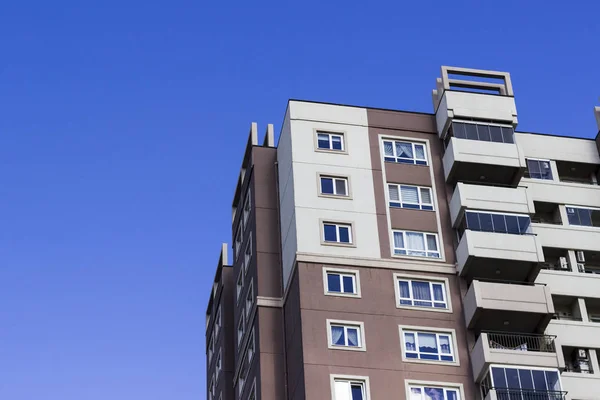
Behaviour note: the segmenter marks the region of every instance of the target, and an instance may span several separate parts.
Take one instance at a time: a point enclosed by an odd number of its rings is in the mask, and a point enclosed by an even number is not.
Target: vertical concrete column
[[[598,360],[597,354],[595,349],[589,349],[588,352],[590,359],[593,374],[600,374],[600,364]]]
[[[578,273],[578,269],[577,264],[576,254],[574,250],[568,250],[568,261],[571,271],[574,272]]]
[[[577,310],[574,310],[574,315],[576,315],[576,311],[580,312],[579,313],[578,317],[579,315],[581,317],[583,322],[589,322],[589,319],[587,309],[584,298],[578,298],[577,301],[577,307],[576,305]]]
[[[568,225],[568,217],[565,205],[558,205],[560,215],[562,223],[562,225]]]
[[[555,160],[550,160],[550,164],[553,181],[559,181],[559,179],[557,165]]]

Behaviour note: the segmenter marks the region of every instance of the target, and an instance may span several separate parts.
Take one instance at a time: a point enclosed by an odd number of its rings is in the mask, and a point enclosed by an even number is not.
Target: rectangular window
[[[464,139],[490,142],[505,143],[514,143],[514,131],[512,127],[504,126],[458,122],[452,122],[452,136],[459,139]]]
[[[452,334],[448,332],[443,333],[432,331],[420,331],[404,329],[401,328],[401,334],[403,345],[404,354],[406,359],[415,359],[429,361],[449,362],[454,364],[455,360],[453,338]]]
[[[218,335],[220,331],[222,322],[221,309],[220,304],[215,315],[215,335]]]
[[[249,339],[248,348],[247,347],[248,360],[252,360],[255,353],[255,341],[254,328],[251,332]]]
[[[245,200],[244,204],[243,213],[243,217],[244,227],[246,227],[250,213],[251,207],[251,193],[249,189],[248,191]]]
[[[236,303],[239,302],[240,296],[243,289],[244,283],[244,269],[245,268],[241,267],[236,282]]]
[[[600,209],[585,208],[579,207],[570,206],[566,206],[566,210],[568,219],[570,225],[587,226],[600,227]]]
[[[250,234],[247,245],[246,246],[244,257],[244,272],[246,273],[250,264],[250,263],[252,256],[252,234]]]
[[[354,296],[359,296],[359,288],[358,271],[335,269],[324,269],[324,285],[326,294],[332,294]]]
[[[458,388],[454,388],[444,387],[432,385],[420,385],[410,384],[409,387],[410,396],[410,400],[429,400],[433,399],[440,400],[461,400],[460,393]]]
[[[254,381],[249,395],[248,400],[256,400],[256,381]]]
[[[343,134],[318,131],[317,134],[317,145],[318,149],[323,150],[337,151],[341,152],[345,151],[344,144],[344,138]]]
[[[235,257],[237,261],[237,257],[242,244],[242,224],[239,224],[238,227],[237,233],[235,239]]]
[[[253,281],[251,281],[248,290],[246,297],[246,302],[245,306],[246,310],[246,315],[250,316],[250,313],[254,304],[254,298]]]
[[[211,379],[208,390],[209,398],[209,400],[211,400],[215,399],[215,391],[216,393],[215,387],[214,374],[213,377]]]
[[[211,362],[214,351],[214,331],[209,338],[208,349],[208,361],[210,364],[210,360]]]
[[[247,378],[248,368],[246,365],[243,365],[241,370],[239,376],[237,384],[238,388],[238,398],[240,398],[242,394],[245,383]]]
[[[416,143],[404,141],[383,140],[384,156],[384,160],[387,162],[392,162],[412,164],[423,165],[428,165],[425,144],[423,143]]]
[[[245,314],[243,308],[242,310],[238,324],[237,333],[237,337],[238,351],[241,342],[244,336],[245,330]]]
[[[361,322],[332,320],[327,320],[329,348],[335,349],[338,348],[354,350],[365,350],[364,339],[364,324]]]
[[[506,214],[472,211],[466,211],[462,228],[477,231],[478,231],[523,235],[532,233],[531,228],[531,220],[529,216],[516,214]]]
[[[329,243],[352,244],[352,228],[350,224],[345,224],[330,222],[323,222],[323,242]]]
[[[482,384],[485,396],[490,389],[495,389],[499,399],[502,398],[524,400],[528,399],[526,391],[534,392],[539,398],[546,399],[563,399],[564,397],[560,383],[558,370],[529,368],[525,367],[514,367],[492,366],[489,373]]]
[[[324,195],[336,196],[343,197],[349,197],[348,183],[348,179],[342,177],[320,176],[320,193]]]
[[[523,177],[535,179],[549,180],[553,180],[550,162],[551,161],[547,160],[527,159],[527,168]]]
[[[394,254],[399,255],[403,255],[433,258],[440,258],[437,234],[408,231],[393,231],[394,249]]]
[[[220,348],[216,361],[215,372],[217,376],[217,381],[222,367],[222,352]]]
[[[333,383],[333,400],[367,400],[369,399],[366,386],[366,381],[361,379],[342,379],[334,378]]]
[[[411,279],[403,277],[397,277],[397,290],[399,306],[445,309],[449,308],[447,297],[446,286],[445,282],[439,281],[434,281]]]
[[[389,202],[389,206],[394,207],[427,210],[434,210],[432,196],[431,188],[406,185],[388,184]]]

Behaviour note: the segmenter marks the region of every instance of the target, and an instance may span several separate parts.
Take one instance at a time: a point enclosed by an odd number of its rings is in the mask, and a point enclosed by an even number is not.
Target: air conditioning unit
[[[576,256],[577,262],[582,263],[586,262],[585,261],[585,256],[584,251],[576,251]]]
[[[587,359],[587,353],[585,349],[578,349],[577,352],[577,359],[581,360],[583,359]]]
[[[567,259],[566,257],[560,257],[559,259],[559,263],[560,269],[564,270],[568,270],[569,268],[568,264]]]
[[[585,265],[582,263],[577,263],[578,271],[581,273],[585,273]]]

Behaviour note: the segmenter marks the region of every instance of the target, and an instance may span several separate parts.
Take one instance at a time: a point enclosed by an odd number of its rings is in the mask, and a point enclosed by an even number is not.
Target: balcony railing
[[[509,350],[533,352],[543,352],[554,353],[556,352],[555,343],[555,336],[547,335],[525,334],[515,334],[496,332],[486,332],[488,337],[488,342],[490,349]]]
[[[490,390],[495,390],[497,400],[565,400],[567,393],[566,391],[531,390],[527,389],[492,388],[486,389],[484,387],[484,395],[485,397]]]

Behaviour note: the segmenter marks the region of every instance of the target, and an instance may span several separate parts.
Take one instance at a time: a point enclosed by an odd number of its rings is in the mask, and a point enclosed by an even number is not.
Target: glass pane
[[[440,335],[439,337],[440,345],[440,349],[441,353],[449,354],[451,353],[450,348],[450,341],[449,336],[444,335]]]
[[[318,148],[323,149],[328,149],[330,148],[329,143],[329,135],[325,134],[318,134]]]
[[[405,342],[405,349],[409,351],[416,351],[416,349],[415,338],[414,333],[406,333],[404,334]]]
[[[489,130],[489,126],[485,125],[477,125],[477,129],[480,141],[487,141],[487,142],[491,141],[490,133]]]
[[[394,247],[397,248],[402,248],[406,247],[404,245],[403,236],[402,232],[394,232]]]
[[[507,232],[511,234],[520,234],[520,233],[517,216],[512,216],[509,215],[505,216],[507,231]]]
[[[540,168],[541,178],[543,179],[552,180],[552,173],[550,163],[547,161],[540,161]]]
[[[350,237],[350,230],[348,227],[344,227],[340,226],[339,229],[340,242],[345,243],[349,243],[351,242]]]
[[[458,391],[454,390],[446,390],[446,399],[449,400],[459,400],[458,393]]]
[[[401,189],[401,194],[402,202],[413,203],[419,203],[418,198],[418,194],[417,187],[405,186],[401,186],[400,191]]]
[[[397,157],[401,157],[408,158],[412,159],[413,157],[412,143],[402,142],[395,142],[396,146]]]
[[[407,248],[413,250],[425,250],[425,245],[424,241],[423,234],[414,232],[406,232]]]
[[[435,334],[425,333],[418,333],[419,347],[419,352],[434,353],[438,353],[438,350],[436,336]]]
[[[437,251],[437,243],[435,235],[432,235],[428,234],[427,236],[426,234],[427,240],[427,250],[433,251]]]
[[[527,389],[531,390],[535,388],[534,387],[531,372],[530,370],[519,370],[519,376],[521,384],[521,388],[523,389]]]
[[[336,226],[331,224],[324,224],[324,240],[326,241],[330,241],[334,242],[338,240],[337,239]]]
[[[540,169],[540,165],[539,161],[535,160],[527,160],[527,168],[529,172],[531,178],[535,178],[539,179],[541,176]]]
[[[523,234],[530,233],[530,226],[531,222],[530,217],[518,217],[519,229],[520,233]]]
[[[360,346],[359,341],[358,329],[356,328],[349,328],[347,329],[348,341],[348,345],[356,347]]]
[[[513,132],[514,131],[510,128],[502,127],[502,134],[504,143],[514,143]]]
[[[591,214],[591,210],[585,209],[578,209],[576,210],[579,216],[580,224],[580,225],[587,226],[592,226]]]
[[[333,179],[329,178],[321,178],[321,192],[324,194],[332,194],[334,193],[333,186]]]
[[[344,293],[354,293],[354,280],[352,276],[344,276],[342,277],[343,285],[343,289]]]
[[[384,149],[384,155],[387,156],[394,156],[393,149],[393,142],[388,141],[384,141],[383,143]]]
[[[332,148],[335,150],[341,150],[343,149],[342,138],[341,136],[333,136],[331,137],[332,141]]]
[[[346,181],[342,179],[337,179],[335,180],[336,194],[339,195],[347,195],[346,190]]]
[[[400,200],[398,186],[396,185],[388,185],[388,188],[390,201],[398,201]]]
[[[493,385],[494,387],[499,388],[506,388],[507,386],[504,368],[500,368],[494,367],[492,369]]]
[[[424,145],[416,144],[414,145],[415,151],[415,158],[420,160],[424,160],[426,159],[425,154],[425,150]]]
[[[340,277],[339,275],[335,274],[329,274],[328,272],[327,277],[328,291],[331,292],[341,292]]]
[[[412,281],[412,285],[413,297],[414,299],[423,300],[431,300],[431,295],[429,282],[416,281]]]
[[[566,207],[567,214],[568,216],[569,224],[574,225],[579,225],[579,218],[578,214],[575,209],[575,208],[570,207]]]
[[[487,232],[492,232],[493,230],[492,218],[491,214],[483,213],[479,213],[479,218],[481,226],[481,230]]]
[[[466,138],[472,140],[478,140],[479,138],[477,132],[477,130],[476,125],[472,124],[465,124],[466,132]]]
[[[399,281],[399,285],[400,295],[401,298],[410,298],[409,286],[409,282],[407,281]]]
[[[426,400],[431,399],[431,400],[444,399],[443,389],[441,388],[434,388],[426,387],[424,388],[425,394],[425,398]]]
[[[534,386],[536,390],[547,390],[547,384],[545,378],[545,373],[544,371],[536,370],[532,370]]]
[[[492,214],[492,219],[494,227],[494,231],[497,232],[502,233],[506,233],[507,231],[505,219],[505,216],[503,215],[496,214]]]
[[[423,400],[421,388],[411,388],[410,391],[410,399],[408,400]]]
[[[432,284],[433,290],[433,294],[434,300],[439,301],[444,301],[444,288],[442,284],[438,284],[436,283],[437,284]]]
[[[506,368],[505,371],[506,371],[506,375],[507,383],[509,388],[519,389],[520,388],[520,384],[518,374],[518,370],[513,368]]]
[[[502,135],[501,128],[497,126],[490,126],[490,129],[491,141],[494,142],[502,143],[503,141]]]
[[[591,220],[592,226],[599,227],[600,225],[600,210],[590,210]]]
[[[352,400],[363,400],[363,392],[362,385],[354,384],[351,387],[352,396]]]
[[[546,379],[548,390],[555,391],[561,391],[561,389],[559,380],[558,373],[554,371],[546,371]]]
[[[431,190],[428,188],[421,188],[420,190],[421,198],[421,202],[424,204],[432,204],[431,194]]]
[[[341,326],[331,326],[332,342],[335,345],[340,345],[342,346],[346,344],[345,339],[344,328]]]
[[[479,231],[481,230],[481,228],[478,213],[466,212],[466,214],[467,228],[472,230]]]
[[[351,400],[349,390],[349,383],[344,381],[336,381],[335,384],[335,399],[338,400],[338,399],[345,400]]]
[[[465,124],[461,123],[453,123],[453,135],[454,137],[463,139],[466,138],[465,128]]]

